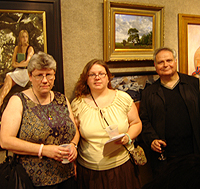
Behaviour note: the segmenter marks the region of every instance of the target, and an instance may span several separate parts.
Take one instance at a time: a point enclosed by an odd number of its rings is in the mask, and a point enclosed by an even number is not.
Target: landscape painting
[[[130,15],[124,14],[115,14],[115,48],[118,49],[152,49],[152,39],[153,21],[153,17],[151,16]]]
[[[117,63],[125,61],[131,64],[127,67],[131,67],[138,68],[142,72],[151,70],[154,50],[164,45],[164,7],[144,5],[128,3],[121,3],[106,1],[104,1],[104,60],[107,62],[112,63],[116,62]],[[136,63],[143,61],[148,62],[145,66]]]

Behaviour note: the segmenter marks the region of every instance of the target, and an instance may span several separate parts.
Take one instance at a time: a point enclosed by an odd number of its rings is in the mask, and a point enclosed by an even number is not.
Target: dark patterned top
[[[22,92],[16,94],[22,100],[23,106],[23,114],[22,118],[20,134],[19,138],[28,141],[35,143],[47,145],[51,144],[58,145],[68,143],[75,137],[76,129],[72,121],[69,116],[68,106],[64,95],[58,92],[54,92],[55,97],[53,101],[49,104],[45,105],[40,105],[35,103],[31,100]],[[20,161],[28,174],[32,180],[34,185],[37,186],[54,185],[68,179],[69,178],[74,175],[74,169],[72,163],[67,164],[63,164],[60,162],[50,158],[44,157],[41,159],[36,156],[22,155],[20,157]],[[48,120],[50,114],[53,120]]]

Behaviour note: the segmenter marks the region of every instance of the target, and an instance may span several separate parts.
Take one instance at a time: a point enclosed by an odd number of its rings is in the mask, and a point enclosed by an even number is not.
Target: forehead
[[[31,73],[37,74],[50,73],[52,74],[56,72],[52,69],[36,69]]]
[[[156,56],[156,61],[166,60],[167,59],[174,59],[173,54],[171,51],[165,50],[163,50],[159,52]]]
[[[90,68],[89,72],[102,71],[106,71],[104,67],[105,66],[103,66],[99,64],[95,64]]]
[[[156,57],[160,57],[173,56],[173,53],[170,51],[166,50],[162,50],[158,53],[157,53]]]
[[[29,35],[25,32],[21,35],[23,36],[27,36]]]

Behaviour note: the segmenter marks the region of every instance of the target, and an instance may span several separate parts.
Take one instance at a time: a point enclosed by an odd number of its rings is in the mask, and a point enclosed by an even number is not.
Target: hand
[[[156,152],[161,153],[162,151],[162,147],[160,146],[166,147],[167,145],[165,141],[157,139],[153,140],[153,142],[151,144],[151,149]]]
[[[68,160],[71,162],[73,162],[77,157],[77,149],[73,143],[70,143],[71,147],[71,150],[68,156]]]
[[[129,139],[127,135],[126,135],[120,140],[122,141],[117,141],[116,144],[120,144],[125,145],[129,142]]]
[[[63,147],[56,145],[44,145],[42,152],[42,156],[45,156],[53,159],[57,161],[61,161],[66,158],[70,157],[71,152],[72,154],[72,149],[70,153],[68,149],[68,148]],[[74,147],[70,148],[73,149],[73,148]]]

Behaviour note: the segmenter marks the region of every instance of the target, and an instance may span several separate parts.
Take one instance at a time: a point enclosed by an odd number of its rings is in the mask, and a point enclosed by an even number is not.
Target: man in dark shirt
[[[175,50],[166,47],[162,47],[154,51],[154,64],[157,72],[160,77],[155,83],[145,89],[142,93],[142,97],[140,107],[140,115],[143,125],[142,137],[145,143],[151,150],[150,150],[152,169],[154,176],[160,171],[164,164],[174,159],[190,154],[200,154],[200,114],[199,81],[197,78],[183,74],[177,72],[177,62]],[[161,154],[164,147],[165,149],[166,160],[162,161],[159,160],[160,152]]]

